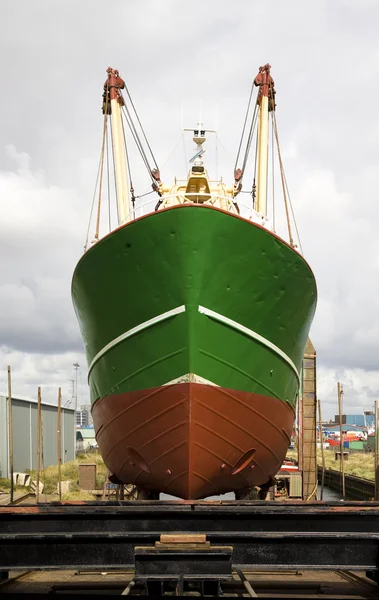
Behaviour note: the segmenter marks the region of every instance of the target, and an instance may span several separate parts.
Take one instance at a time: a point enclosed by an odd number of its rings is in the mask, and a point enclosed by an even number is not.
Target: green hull
[[[299,384],[298,377],[305,345],[316,306],[316,287],[313,273],[302,257],[279,238],[251,222],[217,209],[195,205],[185,205],[156,212],[123,226],[99,242],[80,259],[73,277],[72,295],[86,350],[92,403],[103,397],[161,386],[190,374],[221,387],[268,396],[295,405]]]

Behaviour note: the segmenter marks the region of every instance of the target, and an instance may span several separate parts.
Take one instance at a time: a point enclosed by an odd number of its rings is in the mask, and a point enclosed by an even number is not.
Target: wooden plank
[[[175,544],[184,544],[188,543],[193,544],[206,543],[206,534],[162,534],[160,537],[160,542],[164,544],[174,543]]]

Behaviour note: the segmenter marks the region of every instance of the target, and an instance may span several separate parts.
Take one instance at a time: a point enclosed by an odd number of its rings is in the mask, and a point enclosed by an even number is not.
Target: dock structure
[[[301,387],[299,401],[299,447],[298,451],[299,459],[299,467],[302,473],[302,482],[303,500],[316,500],[317,496],[317,448],[316,439],[317,419],[316,360],[316,351],[309,337],[304,352],[302,370]]]
[[[302,501],[275,502],[239,501],[222,502],[190,501],[135,501],[131,502],[109,502],[63,503],[0,507],[0,570],[4,572],[17,570],[82,569],[133,569],[135,582],[146,586],[147,591],[157,593],[164,590],[164,582],[176,580],[180,589],[186,581],[206,582],[216,596],[221,592],[223,583],[232,579],[232,572],[276,570],[327,570],[346,569],[368,573],[375,581],[378,568],[379,544],[379,502],[322,502],[306,503]]]

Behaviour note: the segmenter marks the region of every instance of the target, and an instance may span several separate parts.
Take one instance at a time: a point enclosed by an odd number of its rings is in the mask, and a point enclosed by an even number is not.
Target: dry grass
[[[88,464],[95,463],[97,472],[96,483],[96,488],[101,490],[106,474],[106,469],[101,455],[97,452],[79,454],[75,460],[62,464],[61,471],[61,481],[70,481],[70,492],[61,497],[65,500],[87,500],[94,499],[93,495],[81,490],[79,486],[79,464]],[[46,467],[46,469],[40,473],[40,480],[44,485],[44,494],[56,494],[58,481],[58,465]],[[36,471],[30,471],[32,479],[36,480]]]
[[[374,454],[365,452],[350,452],[347,460],[344,460],[344,468],[345,474],[354,475],[358,477],[370,480],[375,480],[374,465]],[[336,447],[331,449],[326,449],[324,453],[325,457],[325,468],[340,471],[340,460],[335,460],[335,452],[340,449]],[[289,450],[287,454],[288,458],[291,458],[297,460],[297,450]],[[322,466],[322,456],[320,448],[317,452],[317,462],[319,466]]]
[[[65,501],[76,501],[80,500],[87,501],[93,501],[95,500],[94,496],[90,493],[83,490],[81,491],[73,491],[68,493],[62,494],[62,500]]]

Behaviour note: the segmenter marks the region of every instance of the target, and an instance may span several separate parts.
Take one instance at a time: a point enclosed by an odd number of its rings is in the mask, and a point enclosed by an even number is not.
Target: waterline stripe
[[[168,319],[177,315],[185,311],[186,309],[185,304],[176,308],[156,316],[144,322],[122,334],[114,339],[105,346],[96,354],[91,363],[88,370],[88,378],[89,378],[91,371],[100,358],[105,354],[111,349],[126,339],[145,329],[150,327],[158,323]]]
[[[216,312],[201,306],[198,307],[199,312],[236,330],[239,331],[249,337],[254,339],[274,352],[287,362],[294,372],[300,385],[300,375],[295,365],[289,356],[284,353],[280,348],[256,332],[246,327],[235,321]]]

